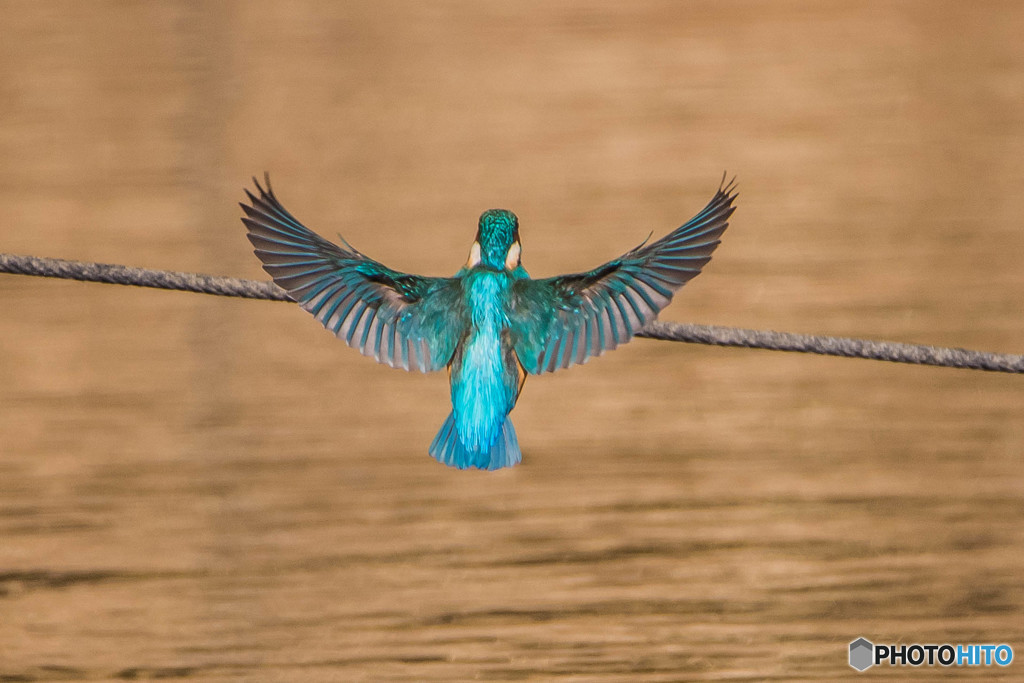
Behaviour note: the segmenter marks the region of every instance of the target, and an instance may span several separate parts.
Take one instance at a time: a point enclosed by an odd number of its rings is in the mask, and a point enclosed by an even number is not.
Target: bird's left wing
[[[392,367],[428,372],[444,368],[451,358],[461,334],[462,322],[457,314],[461,285],[457,279],[425,277],[397,272],[367,257],[348,245],[343,248],[325,239],[302,225],[280,203],[274,195],[268,180],[266,190],[255,180],[259,197],[246,190],[250,205],[241,204],[249,239],[265,269],[280,287],[338,337],[364,354]]]
[[[527,372],[537,374],[584,363],[589,359],[628,341],[668,305],[676,291],[701,271],[715,249],[733,211],[734,185],[722,185],[704,209],[689,221],[665,237],[649,245],[641,245],[620,257],[589,272],[535,280],[525,278],[514,281],[510,321],[511,340],[519,360]]]

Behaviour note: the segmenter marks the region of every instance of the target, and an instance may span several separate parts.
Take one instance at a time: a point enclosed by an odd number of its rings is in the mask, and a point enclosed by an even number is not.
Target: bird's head
[[[491,268],[513,270],[519,266],[521,249],[519,238],[518,219],[511,211],[500,209],[491,209],[483,213],[480,218],[477,236],[472,246],[467,266],[473,267],[481,263]]]

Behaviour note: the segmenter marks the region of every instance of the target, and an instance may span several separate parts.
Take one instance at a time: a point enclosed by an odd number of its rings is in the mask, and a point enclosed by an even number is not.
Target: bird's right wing
[[[443,368],[449,363],[465,326],[458,313],[462,287],[457,279],[416,276],[395,271],[351,248],[343,248],[323,238],[298,222],[277,200],[268,182],[266,190],[256,181],[259,197],[246,190],[250,205],[240,204],[246,215],[242,219],[248,230],[248,237],[267,272],[304,309],[312,314],[329,330],[349,345],[389,366],[426,372]]]
[[[589,359],[628,341],[669,304],[675,292],[699,273],[714,251],[734,209],[732,204],[736,196],[733,183],[722,186],[704,209],[689,221],[665,237],[649,245],[641,245],[620,257],[589,272],[535,280],[519,279],[513,284],[513,307],[510,321],[511,337],[517,355],[526,371],[537,374],[584,363]]]

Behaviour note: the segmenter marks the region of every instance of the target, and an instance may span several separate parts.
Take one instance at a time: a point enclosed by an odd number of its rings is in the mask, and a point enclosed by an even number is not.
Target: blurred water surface
[[[526,461],[502,473],[454,472],[428,458],[426,448],[448,410],[446,377],[396,373],[350,351],[294,306],[0,275],[0,681],[179,677],[208,680],[814,680],[848,677],[847,642],[1007,642],[1024,655],[1024,431],[1020,377],[639,341],[583,367],[529,381],[514,416]],[[1024,6],[1017,2],[444,3],[4,2],[0,44],[0,250],[263,278],[237,217],[245,178],[269,169],[280,197],[301,220],[401,270],[447,275],[464,261],[480,210],[501,205],[520,214],[526,265],[535,276],[589,268],[685,221],[711,196],[724,168],[740,176],[739,208],[712,265],[685,289],[663,318],[1024,352],[1024,50]],[[1019,677],[1019,662],[1006,669],[956,670],[956,675]]]

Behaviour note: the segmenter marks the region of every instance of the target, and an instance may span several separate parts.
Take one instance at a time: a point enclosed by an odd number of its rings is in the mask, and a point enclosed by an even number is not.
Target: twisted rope
[[[708,325],[685,324],[654,321],[636,336],[665,340],[723,346],[753,348],[895,362],[1020,374],[1024,373],[1024,355],[1002,354],[965,349],[853,338],[812,335]]]
[[[234,297],[280,301],[292,301],[286,292],[270,281],[258,281],[201,274],[147,269],[117,265],[0,253],[0,272],[6,273],[155,288]]]
[[[795,352],[997,372],[1024,374],[1024,356],[884,341],[788,333],[717,326],[655,321],[638,333],[639,337],[689,343]],[[84,262],[0,253],[0,272],[7,273],[156,288],[262,300],[291,301],[290,297],[273,282],[129,267],[121,265]]]

